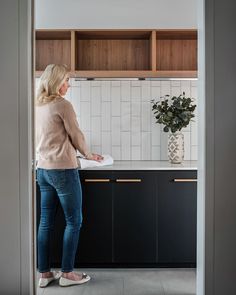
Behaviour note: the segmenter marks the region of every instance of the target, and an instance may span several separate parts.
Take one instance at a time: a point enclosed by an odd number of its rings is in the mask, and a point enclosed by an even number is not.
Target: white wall
[[[126,28],[197,28],[197,0],[35,0],[36,29],[53,28],[83,28],[85,29]]]

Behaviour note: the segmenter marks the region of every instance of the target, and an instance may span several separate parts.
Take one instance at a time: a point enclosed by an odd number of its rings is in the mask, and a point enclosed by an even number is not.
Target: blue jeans
[[[38,232],[38,268],[39,272],[46,272],[50,271],[50,240],[54,225],[55,212],[59,201],[60,202],[65,216],[66,224],[63,239],[62,272],[69,272],[73,271],[75,257],[78,244],[80,230],[82,222],[82,192],[78,169],[54,169],[50,170],[38,168],[37,171],[37,180],[40,188],[41,196],[41,211],[40,222]]]

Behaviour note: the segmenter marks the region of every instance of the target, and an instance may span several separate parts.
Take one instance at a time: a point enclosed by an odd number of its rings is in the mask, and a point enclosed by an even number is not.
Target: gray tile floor
[[[80,269],[79,272],[85,272],[91,276],[91,280],[87,283],[80,286],[61,287],[58,285],[58,281],[53,282],[45,288],[37,288],[37,295],[60,295],[64,294],[71,295],[128,295],[192,295],[196,294],[196,269],[171,269]]]

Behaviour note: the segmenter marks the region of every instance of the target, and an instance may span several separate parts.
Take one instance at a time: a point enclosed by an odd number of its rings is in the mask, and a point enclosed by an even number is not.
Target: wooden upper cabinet
[[[44,71],[48,64],[66,64],[70,70],[71,68],[71,31],[59,30],[37,30],[36,33],[36,71]]]
[[[174,75],[178,76],[179,75],[196,76],[197,66],[197,30],[158,30],[156,33],[156,53],[157,71],[167,72],[171,71]]]
[[[77,48],[76,53],[76,70],[109,71],[135,71],[150,70],[150,39],[151,31],[101,31],[80,31],[76,33]]]
[[[60,63],[67,64],[71,72],[71,76],[76,77],[92,78],[101,77],[138,77],[142,78],[155,77],[197,77],[197,30],[38,30],[36,33],[36,71],[40,71],[38,75],[44,70],[48,63]]]

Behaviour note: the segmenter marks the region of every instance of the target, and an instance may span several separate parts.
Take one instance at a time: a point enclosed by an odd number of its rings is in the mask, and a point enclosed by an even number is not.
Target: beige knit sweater
[[[89,152],[84,136],[78,124],[75,112],[71,103],[63,98],[58,98],[57,100],[40,106],[36,106],[36,151],[38,155],[38,160],[37,167],[47,169],[69,169],[78,167],[76,156],[76,149],[83,155],[86,156]]]

